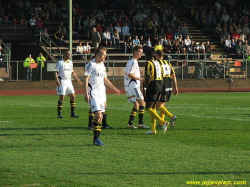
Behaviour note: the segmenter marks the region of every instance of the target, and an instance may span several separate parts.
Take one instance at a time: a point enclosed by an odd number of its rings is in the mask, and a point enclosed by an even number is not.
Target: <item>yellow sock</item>
[[[155,111],[151,108],[147,108],[145,109],[147,113],[149,113],[150,116],[157,120],[161,123],[165,123],[164,119],[161,118],[156,112],[157,111]]]
[[[161,112],[159,113],[161,113],[167,116],[171,119],[173,118],[173,114],[170,113],[165,107],[161,106],[157,109]],[[163,119],[164,119],[164,118],[163,117]]]
[[[164,115],[161,111],[159,115],[162,119],[165,119],[165,113]],[[164,125],[164,123],[159,123],[160,125]]]
[[[156,131],[156,119],[154,119],[151,115],[151,125],[152,123],[151,131]],[[156,113],[156,108],[154,108],[153,109]]]

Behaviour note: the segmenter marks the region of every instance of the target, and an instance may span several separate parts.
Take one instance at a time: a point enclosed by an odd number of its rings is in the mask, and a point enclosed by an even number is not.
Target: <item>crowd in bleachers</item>
[[[184,5],[189,11],[190,17],[198,28],[214,30],[213,38],[217,40],[220,45],[224,46],[226,54],[236,54],[240,58],[243,54],[250,53],[250,46],[248,45],[250,37],[249,26],[250,25],[249,18],[249,4],[244,4],[240,1],[232,0],[216,0],[214,1],[210,0],[205,2],[192,0],[184,0]]]
[[[169,6],[156,7],[145,5],[141,1],[107,0],[100,3],[95,0],[87,2],[74,2],[72,11],[73,17],[73,33],[77,35],[86,35],[87,39],[92,40],[93,28],[98,32],[101,38],[101,43],[108,46],[117,47],[122,46],[120,41],[124,41],[125,52],[132,52],[133,47],[137,45],[143,46],[145,50],[153,48],[163,50],[167,53],[176,53],[175,59],[179,59],[181,53],[190,53],[193,58],[199,58],[199,53],[211,53],[211,49],[209,43],[205,45],[201,43],[196,45],[197,41],[192,43],[189,37],[189,30],[185,23],[181,24],[179,18],[178,13]],[[36,34],[41,28],[46,28],[43,23],[45,21],[62,21],[57,30],[53,31],[54,38],[58,41],[61,46],[65,46],[65,41],[68,37],[68,25],[66,24],[68,19],[68,5],[66,1],[60,0],[49,0],[49,2],[41,4],[33,4],[28,0],[16,0],[9,1],[5,0],[1,5],[0,12],[0,20],[3,24],[7,24],[9,20],[16,24],[29,25]],[[48,31],[44,34],[49,36]]]

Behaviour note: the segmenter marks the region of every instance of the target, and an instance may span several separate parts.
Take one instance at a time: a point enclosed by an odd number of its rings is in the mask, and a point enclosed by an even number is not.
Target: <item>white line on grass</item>
[[[11,121],[0,121],[0,123],[9,123],[13,121]]]

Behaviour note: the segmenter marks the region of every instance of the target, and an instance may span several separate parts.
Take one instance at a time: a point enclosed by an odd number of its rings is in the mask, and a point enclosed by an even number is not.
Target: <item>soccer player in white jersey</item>
[[[91,109],[94,114],[93,129],[94,136],[93,141],[93,145],[101,146],[104,145],[99,138],[100,134],[103,116],[102,112],[105,112],[106,92],[105,85],[109,87],[117,93],[117,95],[120,95],[120,91],[115,87],[113,85],[107,78],[106,71],[106,69],[103,62],[105,61],[107,48],[103,47],[98,47],[95,51],[95,61],[92,61],[87,64],[85,70],[85,74],[84,72],[85,79],[84,83],[85,83],[84,89],[85,97],[84,96],[85,101],[89,103]]]
[[[132,110],[130,114],[129,120],[127,126],[129,128],[137,128],[133,125],[133,121],[138,111],[139,120],[138,124],[138,128],[148,128],[143,122],[144,111],[145,105],[144,98],[140,90],[140,81],[145,81],[143,80],[145,79],[140,77],[140,71],[138,63],[138,59],[141,58],[143,52],[143,48],[140,46],[136,46],[133,50],[133,55],[132,59],[128,61],[126,67],[124,71],[124,84],[127,95],[128,102],[133,102],[134,105]]]
[[[74,110],[75,110],[75,104],[76,106],[75,99],[75,91],[72,83],[71,76],[72,74],[81,86],[83,84],[82,82],[74,72],[73,69],[73,63],[70,59],[70,55],[71,55],[69,50],[65,50],[63,53],[63,59],[59,60],[55,68],[54,74],[57,86],[57,95],[59,95],[58,108],[58,114],[57,118],[63,118],[61,113],[63,102],[65,98],[65,95],[69,95],[70,99],[71,113],[70,117],[75,118],[79,118],[79,116],[77,116]]]

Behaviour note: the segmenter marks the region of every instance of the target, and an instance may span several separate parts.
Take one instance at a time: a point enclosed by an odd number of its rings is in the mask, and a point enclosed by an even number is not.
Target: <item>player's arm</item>
[[[105,85],[106,85],[117,93],[117,95],[120,95],[121,94],[119,90],[106,78],[108,77],[105,77],[104,80]]]
[[[129,78],[141,81],[144,81],[144,78],[136,77],[133,73],[129,73],[128,76]]]
[[[84,84],[82,82],[75,73],[76,72],[72,72],[73,77],[77,80],[77,81],[80,85]]]
[[[54,71],[54,75],[56,82],[57,86],[60,87],[61,86],[58,76],[58,72],[56,71]]]
[[[88,83],[90,76],[85,76],[84,81],[84,95],[85,93],[84,100],[87,102],[89,102],[88,86]]]
[[[173,80],[173,84],[174,88],[173,86],[174,90],[174,94],[177,95],[178,95],[178,91],[177,82],[176,75],[175,74],[171,74],[172,80]]]

